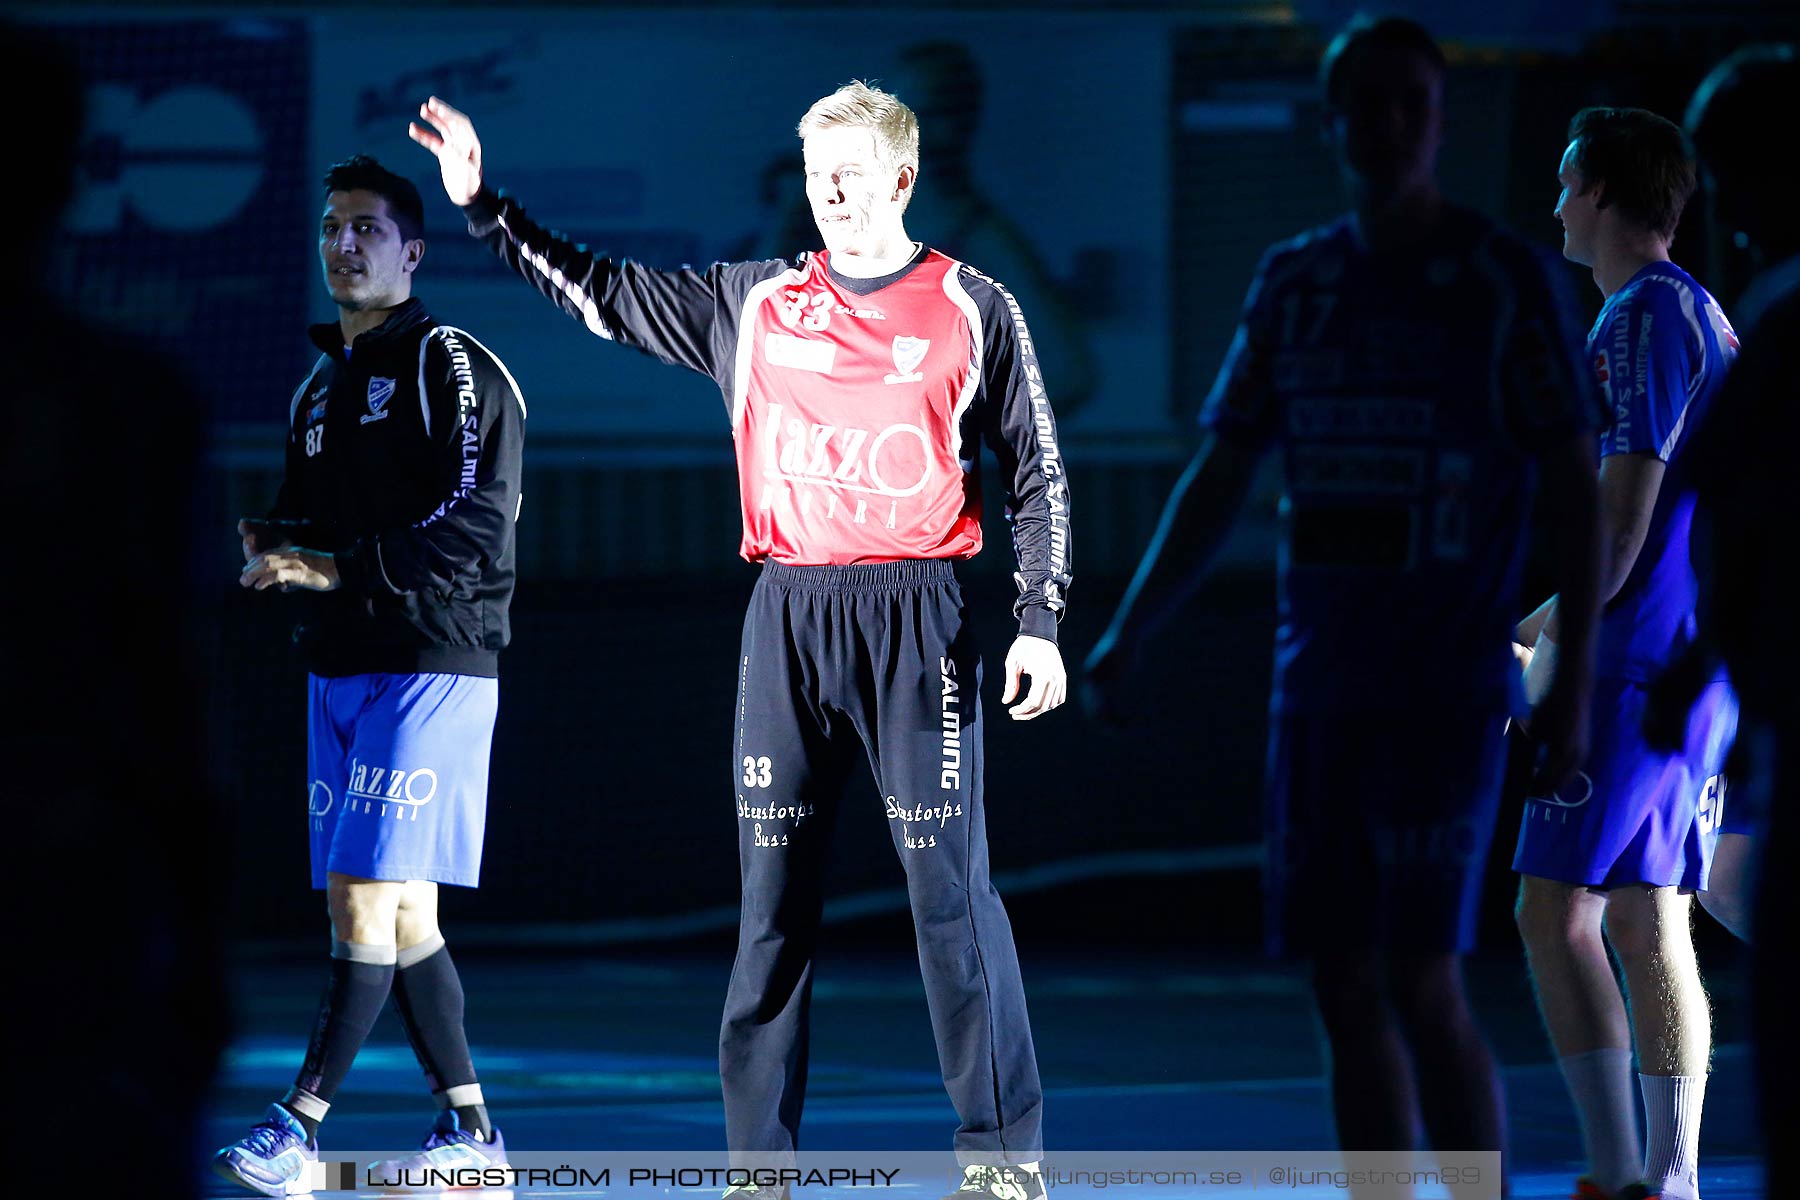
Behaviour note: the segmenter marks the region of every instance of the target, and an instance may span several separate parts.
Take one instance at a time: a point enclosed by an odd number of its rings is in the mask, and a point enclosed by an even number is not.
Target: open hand
[[[482,181],[481,145],[469,117],[433,95],[419,108],[422,123],[416,121],[409,124],[409,136],[437,157],[444,187],[449,200],[460,206],[470,203],[479,191]]]

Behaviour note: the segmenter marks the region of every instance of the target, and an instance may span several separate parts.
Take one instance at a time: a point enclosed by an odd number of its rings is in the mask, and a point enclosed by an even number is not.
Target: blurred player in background
[[[1761,439],[1776,434],[1781,414],[1763,397],[1728,386],[1691,452],[1696,486],[1702,493],[1693,520],[1691,540],[1699,585],[1697,635],[1653,690],[1646,732],[1652,744],[1671,751],[1679,747],[1689,711],[1722,660],[1721,638],[1735,642],[1731,674],[1743,711],[1727,774],[1732,784],[1701,905],[1739,938],[1751,940],[1755,889],[1773,782],[1772,715],[1787,705],[1787,668],[1796,658],[1779,650],[1790,637],[1782,622],[1770,622],[1765,590],[1744,586],[1759,577],[1765,548],[1761,507],[1721,521],[1705,495],[1709,478],[1721,503],[1732,491],[1745,496],[1775,482],[1762,477],[1769,459]],[[1694,92],[1684,124],[1701,160],[1713,216],[1756,270],[1734,306],[1733,324],[1746,344],[1758,341],[1755,331],[1769,306],[1800,289],[1800,231],[1782,195],[1762,182],[1768,148],[1759,123],[1769,112],[1792,111],[1800,102],[1800,61],[1793,46],[1776,44],[1742,47],[1711,71]],[[1742,408],[1722,400],[1733,393],[1745,398]]]
[[[1561,530],[1567,652],[1531,721],[1545,748],[1544,783],[1564,783],[1583,761],[1591,674],[1596,521],[1591,442],[1601,416],[1552,262],[1485,218],[1444,201],[1434,175],[1443,129],[1444,57],[1423,27],[1394,18],[1353,22],[1328,47],[1321,66],[1327,133],[1354,207],[1349,216],[1269,249],[1252,284],[1238,332],[1201,415],[1208,436],[1176,487],[1146,557],[1087,668],[1096,702],[1116,703],[1129,663],[1192,590],[1241,506],[1261,453],[1279,447],[1286,470],[1267,814],[1269,947],[1308,959],[1329,1048],[1332,1096],[1340,1146],[1358,1150],[1411,1150],[1421,1121],[1435,1147],[1500,1150],[1505,1139],[1499,1079],[1464,992],[1461,958],[1473,945],[1482,872],[1499,805],[1503,726],[1518,708],[1518,670],[1509,650],[1534,481],[1541,472]]]

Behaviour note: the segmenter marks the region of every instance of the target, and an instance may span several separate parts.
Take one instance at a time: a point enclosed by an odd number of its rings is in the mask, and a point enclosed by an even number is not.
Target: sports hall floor
[[[1303,976],[1258,958],[1100,950],[1049,953],[1025,949],[1024,966],[1046,1098],[1046,1132],[1052,1149],[1139,1151],[1170,1148],[1229,1151],[1330,1148],[1333,1137]],[[603,954],[548,949],[500,951],[465,945],[458,955],[468,995],[469,1027],[490,1108],[514,1151],[716,1150],[724,1144],[715,1051],[717,1018],[730,965],[729,949],[652,953],[612,946]],[[903,953],[828,950],[817,974],[810,1092],[803,1125],[808,1150],[946,1149],[955,1120],[940,1084],[916,963]],[[1539,1027],[1517,953],[1494,953],[1471,962],[1471,988],[1506,1072],[1514,1196],[1566,1196],[1578,1167],[1574,1117]],[[323,978],[318,958],[266,948],[239,953],[231,974],[239,1029],[224,1065],[208,1131],[211,1146],[233,1139],[292,1081]],[[1739,1200],[1764,1194],[1750,1111],[1750,1061],[1739,965],[1711,969],[1718,1045],[1704,1124],[1702,1193],[1709,1200]],[[415,1147],[431,1116],[420,1075],[390,1010],[363,1052],[324,1130],[321,1150]],[[520,1189],[519,1195],[601,1195],[607,1193]],[[803,1200],[835,1194],[815,1187],[796,1193]],[[219,1183],[209,1195],[237,1195]],[[1164,1187],[1137,1195],[1172,1196]]]

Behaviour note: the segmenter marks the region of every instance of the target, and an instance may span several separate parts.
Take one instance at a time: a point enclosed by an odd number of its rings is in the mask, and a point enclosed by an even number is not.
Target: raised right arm
[[[722,288],[727,268],[719,263],[702,272],[693,269],[655,270],[629,260],[614,261],[537,224],[510,196],[497,195],[484,187],[464,209],[470,232],[528,282],[596,336],[644,351],[665,362],[686,367],[719,379],[719,367],[735,347],[736,313],[725,303]]]
[[[639,349],[665,362],[699,371],[726,386],[734,364],[741,307],[755,284],[787,269],[782,262],[717,264],[705,269],[658,270],[597,254],[531,220],[515,200],[492,191],[483,182],[481,145],[469,117],[434,96],[420,107],[420,121],[409,126],[409,136],[437,157],[447,197],[464,209],[472,233],[533,286],[597,336]]]

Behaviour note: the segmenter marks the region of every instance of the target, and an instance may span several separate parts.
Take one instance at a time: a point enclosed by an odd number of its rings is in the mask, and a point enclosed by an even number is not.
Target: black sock
[[[492,1141],[492,1126],[485,1104],[452,1106],[458,1115],[459,1128],[475,1133],[482,1141]]]
[[[334,942],[330,982],[321,1000],[318,1017],[295,1088],[283,1102],[313,1134],[385,1004],[394,979],[394,948]]]
[[[464,1026],[465,998],[458,973],[441,935],[401,952],[393,987],[396,1007],[431,1091],[457,1113],[460,1127],[488,1141],[493,1128],[481,1096]]]
[[[304,1129],[308,1142],[314,1141],[321,1121],[297,1110],[291,1101],[283,1100],[282,1106]]]

